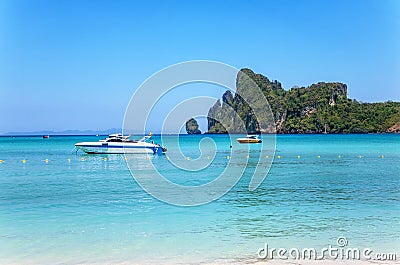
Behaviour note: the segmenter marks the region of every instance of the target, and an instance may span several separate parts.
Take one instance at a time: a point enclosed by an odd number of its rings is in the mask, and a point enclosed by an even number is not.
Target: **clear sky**
[[[0,6],[0,133],[19,131],[86,129],[96,130],[121,127],[125,109],[133,92],[144,80],[157,71],[172,64],[190,60],[213,60],[223,62],[238,68],[248,67],[282,83],[286,90],[294,86],[306,86],[319,81],[339,81],[348,84],[349,96],[365,102],[393,100],[400,101],[400,1],[371,0],[331,1],[308,0],[256,1],[82,1],[73,0],[41,1],[1,0]]]

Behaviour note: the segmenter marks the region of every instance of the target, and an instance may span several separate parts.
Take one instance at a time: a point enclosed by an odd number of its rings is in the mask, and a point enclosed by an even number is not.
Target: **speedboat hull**
[[[263,141],[259,139],[250,139],[244,138],[240,138],[236,140],[240,143],[260,143]]]
[[[83,142],[75,144],[76,147],[86,153],[91,154],[159,154],[163,152],[162,147],[154,144],[142,143],[116,143],[98,142],[100,143],[94,142]]]

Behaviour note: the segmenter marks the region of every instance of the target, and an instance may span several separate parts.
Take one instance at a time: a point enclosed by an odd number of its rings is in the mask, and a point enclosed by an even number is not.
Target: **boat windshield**
[[[129,139],[131,135],[125,136],[121,134],[110,134],[109,137],[104,140],[100,140],[100,142],[126,142],[133,143],[142,142],[153,143],[153,141],[151,139],[152,135],[149,135],[151,134],[145,136],[139,140],[133,140]]]
[[[110,138],[106,140],[108,141],[106,142],[123,142],[123,140],[119,138]]]
[[[110,136],[103,141],[108,142],[125,142],[129,141],[129,139],[130,135],[126,136],[125,136],[121,134],[117,133],[118,134],[114,134],[108,135]]]

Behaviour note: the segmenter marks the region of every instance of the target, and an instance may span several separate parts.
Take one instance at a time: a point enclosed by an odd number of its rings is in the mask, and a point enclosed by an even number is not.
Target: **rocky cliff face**
[[[270,133],[275,131],[279,133],[355,133],[378,132],[394,132],[399,130],[394,124],[400,124],[400,103],[395,102],[379,103],[360,103],[355,100],[348,99],[347,85],[339,82],[321,82],[305,87],[294,87],[287,91],[283,89],[279,81],[270,81],[267,77],[255,73],[249,69],[243,69],[238,73],[236,84],[238,93],[234,95],[229,91],[225,92],[222,97],[222,103],[218,100],[208,113],[208,133],[227,133],[227,131],[237,133],[253,133],[257,132]],[[249,86],[248,76],[255,82],[268,101],[273,115],[275,128],[268,128],[258,123],[251,108],[238,94],[246,94]]]
[[[391,127],[386,131],[389,133],[400,133],[400,122],[397,123]]]
[[[243,120],[235,115],[237,113],[233,107],[233,96],[230,101],[228,95],[232,95],[228,90],[224,95],[222,103],[218,100],[210,109],[208,113],[208,133],[246,133],[246,128],[243,124]]]

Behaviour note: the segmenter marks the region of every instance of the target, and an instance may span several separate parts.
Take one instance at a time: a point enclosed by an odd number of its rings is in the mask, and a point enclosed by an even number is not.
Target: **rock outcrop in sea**
[[[197,128],[199,128],[199,126],[197,122],[194,118],[189,119],[186,123],[186,132],[189,134],[201,134],[201,131]]]

